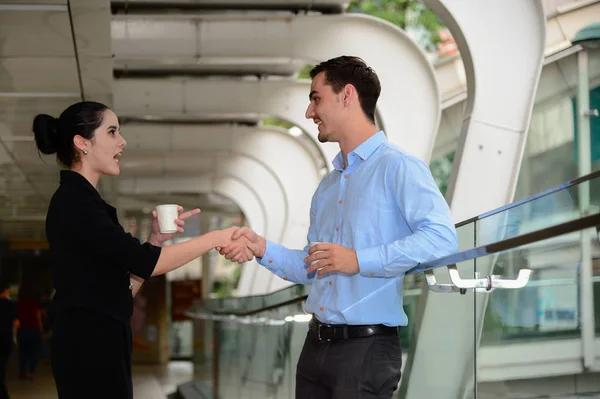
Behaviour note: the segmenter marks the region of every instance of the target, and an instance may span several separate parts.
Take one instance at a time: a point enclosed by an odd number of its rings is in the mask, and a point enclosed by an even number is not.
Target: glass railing
[[[432,282],[425,274],[436,277],[436,285],[430,289],[457,293],[429,293],[429,295],[451,295],[454,302],[474,312],[463,324],[474,326],[469,332],[471,342],[480,342],[471,384],[462,397],[527,397],[535,383],[525,383],[554,375],[572,375],[590,368],[583,367],[582,338],[586,332],[600,334],[600,259],[600,249],[596,227],[600,225],[600,173],[595,173],[458,224],[459,252],[415,267],[404,278],[404,307],[410,324],[401,329],[401,343],[405,354],[404,365],[409,358],[424,292]],[[199,303],[188,312],[196,321],[196,335],[202,335],[206,344],[197,348],[195,360],[198,371],[194,383],[209,390],[214,398],[294,398],[295,368],[307,331],[309,317],[302,308],[311,287],[295,285],[271,294],[252,297],[213,299]],[[476,308],[485,309],[481,330],[477,331]],[[513,280],[525,269],[530,271],[521,285]],[[548,343],[557,348],[558,354],[548,354]],[[410,378],[410,372],[404,372],[403,379]],[[592,343],[600,349],[600,339]],[[455,270],[457,274],[449,275],[449,270]],[[452,334],[441,330],[439,334]]]

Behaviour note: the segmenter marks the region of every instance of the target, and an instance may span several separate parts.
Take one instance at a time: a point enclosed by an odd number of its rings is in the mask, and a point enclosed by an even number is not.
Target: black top
[[[16,319],[18,319],[18,313],[16,304],[8,299],[4,298],[0,298],[0,356],[10,354],[13,341],[13,324]]]
[[[131,316],[133,309],[129,272],[147,280],[150,277],[157,263],[162,248],[147,243],[143,244],[130,234],[125,232],[118,221],[116,209],[105,202],[89,181],[77,172],[69,171],[61,171],[60,185],[50,201],[46,222],[46,233],[50,249],[55,290],[54,302],[57,315],[70,308],[81,307],[96,310],[118,319],[125,320]]]

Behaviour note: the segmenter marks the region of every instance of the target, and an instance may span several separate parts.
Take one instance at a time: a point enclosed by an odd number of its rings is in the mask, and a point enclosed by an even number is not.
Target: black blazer
[[[143,244],[124,230],[118,222],[116,209],[105,202],[95,188],[81,174],[71,171],[61,171],[59,187],[51,199],[46,220],[46,231],[52,263],[55,291],[54,304],[57,315],[70,308],[81,307],[101,312],[121,320],[127,320],[132,314],[133,304],[129,273],[130,272],[146,280],[150,277],[160,256],[161,248],[147,243]]]

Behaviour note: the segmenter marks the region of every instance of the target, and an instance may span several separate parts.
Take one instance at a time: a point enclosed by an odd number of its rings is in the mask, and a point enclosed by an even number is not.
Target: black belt
[[[360,338],[376,335],[390,335],[399,336],[398,327],[391,327],[380,324],[376,325],[349,325],[335,324],[333,325],[321,323],[317,318],[313,317],[309,323],[309,331],[314,334],[319,341],[330,341],[339,339]]]

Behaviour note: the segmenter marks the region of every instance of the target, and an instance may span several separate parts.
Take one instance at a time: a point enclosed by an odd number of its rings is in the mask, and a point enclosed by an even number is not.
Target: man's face
[[[331,86],[326,83],[325,72],[321,72],[313,78],[311,86],[311,91],[309,95],[310,102],[305,115],[307,119],[312,119],[318,126],[319,133],[318,138],[320,142],[336,142],[339,140],[340,128],[340,123],[344,109],[343,104],[339,97],[343,95],[343,90],[337,94],[334,93]]]

